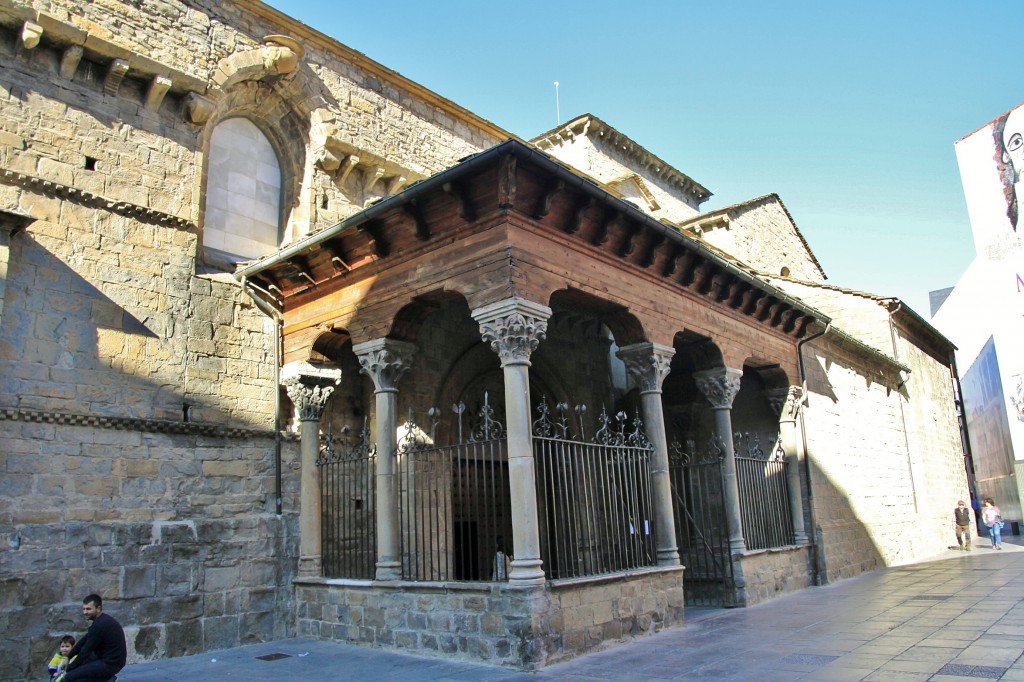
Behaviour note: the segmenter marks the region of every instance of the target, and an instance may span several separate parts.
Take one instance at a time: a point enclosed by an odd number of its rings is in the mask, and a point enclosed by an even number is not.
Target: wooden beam
[[[517,197],[517,186],[516,182],[517,174],[517,158],[512,154],[507,154],[501,158],[499,167],[498,178],[498,207],[501,209],[507,209],[512,208]]]
[[[331,255],[331,260],[336,273],[345,272],[349,272],[354,268],[347,261],[341,246],[340,240],[330,240],[324,243],[324,247]]]
[[[461,185],[453,182],[447,182],[442,185],[443,191],[451,197],[456,203],[460,217],[468,223],[476,220],[476,213],[472,204]]]
[[[581,226],[584,214],[595,204],[595,200],[593,196],[588,195],[581,201],[577,205],[563,229],[568,234],[573,234],[577,232]]]
[[[665,242],[665,235],[661,233],[657,233],[652,230],[648,230],[648,238],[645,250],[639,261],[639,265],[643,268],[648,268],[655,262],[657,249]]]
[[[411,218],[415,226],[417,238],[423,241],[427,241],[433,236],[428,225],[423,216],[416,199],[413,199],[402,205],[402,210],[407,217]]]
[[[663,277],[667,278],[672,276],[678,269],[679,261],[686,251],[685,247],[677,243],[672,247],[672,252],[665,262],[661,273]]]
[[[546,216],[550,212],[551,206],[555,198],[565,190],[565,181],[558,179],[547,187],[545,191],[539,197],[534,213],[535,219],[540,219]]]
[[[606,213],[598,228],[592,238],[591,243],[596,246],[600,246],[606,243],[611,232],[623,225],[624,221],[624,217],[621,212],[615,211],[614,212]]]
[[[390,252],[390,244],[384,236],[382,225],[376,221],[366,221],[358,227],[359,231],[367,235],[371,251],[379,258],[386,258]]]
[[[623,232],[623,239],[617,251],[618,256],[625,258],[634,252],[635,248],[635,243],[636,237],[642,232],[642,225],[637,223],[626,222]]]
[[[317,282],[313,275],[307,256],[301,255],[296,255],[291,258],[292,265],[298,270],[299,274],[303,277],[313,286],[317,286]]]

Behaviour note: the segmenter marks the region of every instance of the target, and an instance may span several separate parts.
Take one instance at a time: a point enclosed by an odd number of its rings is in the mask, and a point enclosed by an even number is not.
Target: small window
[[[85,156],[84,167],[87,170],[91,171],[96,170],[97,164],[97,159],[89,156]]]

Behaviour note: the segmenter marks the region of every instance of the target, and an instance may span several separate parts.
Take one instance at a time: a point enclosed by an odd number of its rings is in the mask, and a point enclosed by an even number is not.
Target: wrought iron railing
[[[585,406],[574,408],[575,423],[570,424],[568,404],[556,404],[554,419],[546,401],[537,406],[541,416],[533,424],[533,441],[536,466],[541,552],[547,577],[551,579],[570,578],[604,574],[657,564],[650,469],[652,450],[638,417],[629,425],[622,411],[611,418],[603,410],[599,418],[600,426],[590,443],[585,439],[583,419]]]
[[[348,425],[343,428],[340,437],[329,433],[321,436],[320,450],[316,463],[320,473],[322,530],[322,574],[327,577],[363,579],[374,578],[376,559],[375,485],[376,462],[375,449],[371,447],[368,429],[365,424],[357,434]]]
[[[748,550],[775,548],[793,544],[793,530],[786,473],[785,453],[776,435],[762,436],[756,433],[737,433],[733,435],[744,541]],[[762,444],[769,444],[766,450]]]
[[[454,445],[440,445],[436,441],[440,411],[434,408],[429,409],[430,433],[423,431],[410,417],[402,429],[396,460],[400,516],[400,529],[403,578],[416,581],[507,581],[508,557],[513,553],[510,497],[505,435],[503,425],[495,419],[485,393],[483,405],[472,427],[463,432],[465,406],[461,403],[452,407],[458,419]]]

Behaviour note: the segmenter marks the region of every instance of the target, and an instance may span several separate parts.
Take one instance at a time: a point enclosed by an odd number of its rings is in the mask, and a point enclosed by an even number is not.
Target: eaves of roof
[[[711,249],[707,245],[648,215],[629,202],[617,197],[606,189],[544,153],[515,139],[510,139],[491,148],[468,157],[460,163],[442,172],[412,184],[398,194],[388,197],[334,225],[312,234],[274,253],[256,261],[239,265],[234,275],[237,279],[244,281],[321,245],[346,230],[355,228],[382,215],[481,168],[494,164],[501,158],[510,154],[541,168],[569,186],[586,193],[607,204],[611,204],[631,220],[694,252],[740,280],[768,294],[824,326],[831,320],[828,316],[786,293]]]
[[[778,280],[787,281],[802,285],[866,299],[873,301],[897,317],[903,317],[920,328],[935,341],[942,345],[947,345],[952,351],[958,348],[948,338],[910,307],[897,297],[879,295],[873,293],[825,283],[808,281],[790,277],[785,277],[763,273],[757,273],[769,280]]]

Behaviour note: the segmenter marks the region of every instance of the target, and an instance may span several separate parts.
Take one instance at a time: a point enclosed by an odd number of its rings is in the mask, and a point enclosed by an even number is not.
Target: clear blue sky
[[[557,125],[554,81],[558,81],[561,122],[589,111],[714,192],[702,209],[710,210],[772,192],[779,193],[833,284],[899,297],[928,319],[928,291],[953,285],[975,254],[952,143],[1024,100],[1024,0],[811,2],[567,1],[489,3],[484,0],[396,0],[379,4],[352,1],[272,0],[269,4],[527,140]]]

